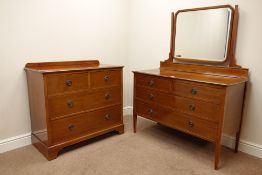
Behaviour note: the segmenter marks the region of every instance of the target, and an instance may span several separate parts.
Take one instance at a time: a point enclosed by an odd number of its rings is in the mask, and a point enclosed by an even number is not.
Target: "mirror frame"
[[[172,14],[171,23],[171,36],[170,47],[169,58],[165,61],[171,62],[175,61],[177,62],[196,63],[201,64],[216,65],[234,67],[238,67],[236,64],[235,53],[236,37],[237,33],[238,17],[238,7],[236,4],[235,9],[230,5],[221,5],[217,6],[202,7],[198,8],[186,9],[178,10],[174,15],[174,11]],[[231,17],[230,26],[227,43],[227,52],[226,57],[223,61],[201,60],[202,59],[187,58],[175,57],[175,48],[176,28],[176,22],[178,14],[182,12],[198,11],[202,10],[219,9],[221,8],[229,8],[231,11]]]

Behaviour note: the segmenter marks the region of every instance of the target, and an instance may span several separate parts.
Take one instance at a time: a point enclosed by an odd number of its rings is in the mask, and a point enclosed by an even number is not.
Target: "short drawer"
[[[159,90],[166,91],[170,92],[172,89],[172,80],[167,78],[154,76],[142,74],[139,74],[135,73],[136,85],[138,86],[142,86],[150,88],[158,89]]]
[[[175,95],[179,96],[192,98],[196,99],[200,99],[206,101],[215,103],[220,104],[224,99],[225,93],[225,89],[218,87],[217,88],[214,86],[204,86],[198,83],[189,82],[191,83],[189,83],[185,81],[178,80],[174,80],[173,82],[174,86],[174,91]]]
[[[221,106],[216,104],[203,101],[199,100],[195,100],[193,99],[180,97],[176,96],[174,101],[174,109],[177,111],[182,112],[187,114],[196,116],[199,118],[201,118],[212,121],[217,122],[219,121],[219,117],[221,114]]]
[[[46,75],[47,91],[48,95],[51,95],[61,93],[86,89],[88,89],[88,73],[86,72],[82,73],[66,73],[48,74]]]
[[[167,108],[161,108],[160,106],[153,104],[141,101],[142,100],[136,99],[135,98],[136,108],[136,113],[141,116],[155,121],[162,121],[160,120],[162,119],[160,118],[170,116],[168,117],[172,118],[173,112],[173,111]]]
[[[120,104],[121,102],[121,92],[120,88],[110,88],[106,89],[103,89],[95,91],[87,92],[82,92],[64,95],[52,97],[48,99],[48,110],[50,118],[54,118],[67,115],[84,111],[100,107],[102,107],[115,104]]]
[[[135,87],[136,91],[136,98],[138,98],[148,102],[153,102],[158,104],[159,105],[170,107],[173,107],[174,95],[170,94],[171,93],[160,92],[153,89],[146,88],[141,86],[137,86]]]
[[[97,71],[94,71],[90,72],[90,76],[91,88],[97,88],[106,87],[110,86],[121,85],[121,78],[122,74],[121,70],[101,70]]]
[[[51,121],[51,142],[53,143],[57,143],[62,141],[71,139],[79,137],[84,135],[90,133],[103,129],[105,129],[111,126],[118,124],[120,124],[122,120],[121,115],[121,110],[122,110],[120,105],[112,107],[106,108],[104,108],[104,109],[73,116],[71,117]]]
[[[191,116],[187,116],[179,113],[174,113],[171,120],[169,117],[170,116],[163,116],[161,121],[160,122],[166,123],[170,126],[177,129],[196,136],[201,138],[206,139],[210,141],[215,141],[216,139],[217,130],[218,126],[216,123],[207,121],[206,120],[202,120]]]

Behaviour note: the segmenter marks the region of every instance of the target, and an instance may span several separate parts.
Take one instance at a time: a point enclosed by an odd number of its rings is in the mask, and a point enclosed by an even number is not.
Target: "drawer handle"
[[[148,111],[151,116],[154,112],[153,109],[149,109]]]
[[[105,99],[108,100],[109,100],[111,96],[108,92],[106,95],[105,93]]]
[[[66,80],[66,85],[68,86],[72,86],[72,81],[70,80]]]
[[[75,127],[75,125],[73,124],[69,124],[68,128],[71,132]]]
[[[194,112],[196,110],[196,106],[193,104],[189,105],[189,107],[190,111]]]
[[[109,79],[109,76],[104,76],[104,80],[106,83]]]
[[[74,102],[71,100],[70,99],[67,103],[67,105],[70,109],[71,108],[74,106]]]
[[[194,127],[194,123],[191,121],[189,121],[188,124],[189,127],[192,128]]]
[[[197,93],[197,89],[193,88],[191,90],[191,94],[194,95],[198,94]]]
[[[150,87],[154,86],[154,81],[152,80],[150,80],[148,84],[150,85],[148,86],[152,86]]]
[[[108,114],[106,114],[105,117],[106,120],[110,120],[110,115]]]
[[[152,100],[154,99],[154,95],[153,94],[149,94],[149,99]]]

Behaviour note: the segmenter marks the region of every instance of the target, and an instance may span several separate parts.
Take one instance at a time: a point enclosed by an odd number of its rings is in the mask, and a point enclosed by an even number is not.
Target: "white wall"
[[[238,4],[240,12],[238,33],[236,54],[238,64],[250,69],[250,84],[247,93],[245,113],[241,137],[243,140],[257,144],[262,145],[262,110],[261,106],[262,102],[262,71],[261,67],[262,63],[261,53],[262,47],[261,41],[262,37],[262,22],[260,18],[262,15],[261,6],[262,8],[262,0],[256,0],[251,1],[241,0],[191,0],[132,0],[133,3],[131,9],[129,29],[131,31],[129,34],[129,48],[128,53],[129,57],[129,61],[128,65],[131,70],[140,70],[160,67],[159,66],[159,61],[164,60],[168,58],[170,38],[170,29],[171,11],[175,12],[179,9],[192,8],[205,6],[229,4],[233,5]],[[132,104],[132,98],[130,98],[129,104]],[[131,85],[127,87],[132,87]]]
[[[127,51],[126,43],[127,39],[127,23],[126,18],[127,14],[127,4],[125,0],[0,0],[0,7],[0,68],[1,72],[0,77],[0,140],[14,136],[30,132],[30,122],[26,80],[25,73],[23,70],[24,66],[27,62],[33,62],[63,60],[93,59],[97,58],[103,63],[126,65]]]
[[[159,67],[159,61],[167,58],[169,52],[171,12],[179,9],[222,4],[238,4],[240,9],[240,15],[237,46],[237,59],[239,64],[250,69],[250,85],[247,94],[245,113],[241,138],[252,143],[262,145],[262,107],[262,81],[261,56],[262,21],[258,19],[262,14],[261,8],[262,1],[258,0],[249,1],[243,0],[208,0],[204,1],[198,0],[86,0],[0,0],[0,72],[0,140],[30,132],[30,123],[26,79],[23,67],[28,62],[98,58],[104,63],[125,64],[125,92],[124,96],[125,104],[132,106],[133,76],[131,70],[151,69]]]

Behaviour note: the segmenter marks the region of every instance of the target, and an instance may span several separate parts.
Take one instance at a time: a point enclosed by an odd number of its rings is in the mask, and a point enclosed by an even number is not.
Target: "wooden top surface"
[[[69,61],[53,62],[49,62],[31,63],[27,63],[25,66],[25,70],[29,71],[33,71],[43,73],[64,72],[67,71],[72,71],[91,70],[99,69],[116,68],[122,68],[123,66],[110,65],[104,64],[100,64],[98,60],[84,60],[82,61]]]
[[[247,77],[243,77],[231,75],[218,74],[204,73],[190,72],[171,70],[162,68],[160,69],[154,69],[139,71],[132,71],[135,73],[139,73],[153,75],[164,77],[167,77],[176,79],[187,80],[196,82],[200,82],[204,83],[220,85],[225,86],[229,86],[241,83],[248,81],[248,79]]]

